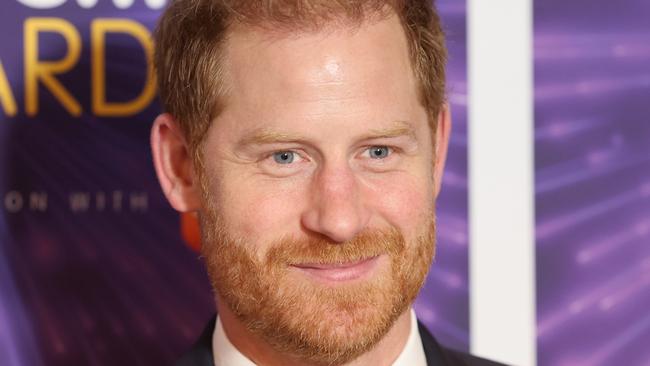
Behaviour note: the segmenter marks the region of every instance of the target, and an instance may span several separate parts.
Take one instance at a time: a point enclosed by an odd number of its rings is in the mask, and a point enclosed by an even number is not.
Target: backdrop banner
[[[214,310],[211,290],[198,255],[182,238],[180,216],[170,208],[162,195],[153,170],[148,141],[151,123],[160,110],[149,62],[152,52],[151,32],[166,0],[4,0],[0,17],[0,352],[2,366],[113,365],[168,365],[193,343]],[[438,258],[415,308],[420,318],[445,343],[456,348],[468,350],[468,313],[466,135],[465,10],[463,1],[443,0],[438,3],[450,41],[449,98],[452,104],[454,123],[450,155],[439,205]]]
[[[535,109],[537,281],[538,364],[563,366],[628,365],[647,366],[650,362],[650,223],[650,72],[650,2],[643,0],[616,1],[596,0],[589,1],[537,0],[535,4]]]

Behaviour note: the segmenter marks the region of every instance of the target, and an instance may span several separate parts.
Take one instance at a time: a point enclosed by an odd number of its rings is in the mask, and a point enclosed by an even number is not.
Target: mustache
[[[302,239],[284,238],[272,244],[266,255],[266,261],[268,265],[277,266],[295,265],[308,263],[315,264],[340,264],[359,261],[384,254],[397,255],[405,250],[406,246],[405,239],[398,229],[392,227],[387,229],[377,230],[367,230],[359,234],[352,239],[341,243],[331,241],[324,238],[308,238]]]

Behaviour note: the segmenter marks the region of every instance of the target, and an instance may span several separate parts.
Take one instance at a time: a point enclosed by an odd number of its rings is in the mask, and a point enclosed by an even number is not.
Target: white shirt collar
[[[256,366],[253,362],[236,349],[234,345],[230,342],[225,333],[221,321],[217,315],[216,325],[214,330],[212,339],[213,357],[215,366]],[[410,310],[411,328],[407,341],[404,348],[395,361],[391,366],[425,366],[427,365],[416,318],[415,313],[412,309]]]

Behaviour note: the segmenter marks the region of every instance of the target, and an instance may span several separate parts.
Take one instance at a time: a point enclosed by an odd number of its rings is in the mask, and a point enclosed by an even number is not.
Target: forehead
[[[391,120],[405,120],[409,118],[406,114],[422,107],[419,102],[416,84],[411,65],[406,37],[398,16],[390,16],[384,19],[368,21],[356,26],[331,25],[317,31],[270,34],[261,28],[237,28],[231,32],[226,43],[223,63],[227,94],[224,113],[237,112],[240,120],[254,119],[259,123],[271,123],[279,118],[320,119],[325,116],[333,120],[339,117],[385,118],[387,123]]]

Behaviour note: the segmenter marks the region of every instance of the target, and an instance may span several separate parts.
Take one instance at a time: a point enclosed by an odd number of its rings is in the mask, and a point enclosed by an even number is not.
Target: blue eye
[[[389,155],[390,151],[391,150],[387,147],[383,146],[374,146],[370,148],[369,149],[369,153],[371,158],[376,159],[381,159],[385,158]]]
[[[289,164],[293,162],[295,157],[295,153],[290,151],[282,151],[274,153],[273,152],[273,157],[275,162],[279,164]]]

